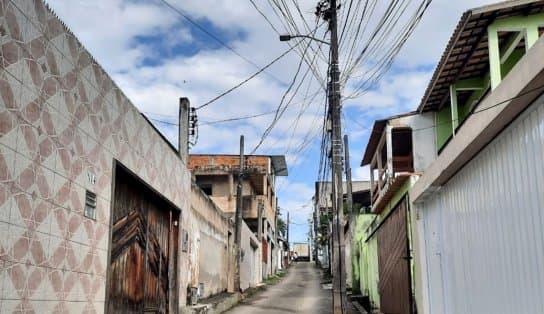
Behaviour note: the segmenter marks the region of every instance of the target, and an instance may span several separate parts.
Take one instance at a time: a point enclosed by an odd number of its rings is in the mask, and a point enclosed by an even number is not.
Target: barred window
[[[96,220],[96,194],[88,190],[86,190],[85,200],[84,215],[86,217],[91,219]]]

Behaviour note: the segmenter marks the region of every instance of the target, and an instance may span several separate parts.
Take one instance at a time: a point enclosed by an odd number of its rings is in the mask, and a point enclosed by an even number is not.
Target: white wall
[[[544,313],[544,227],[544,141],[544,95],[537,101],[436,193],[422,203],[415,204],[423,223],[427,283],[426,285],[429,303],[420,308],[429,307],[427,313],[473,313],[477,314],[494,313]]]
[[[242,290],[245,290],[256,285],[260,280],[259,274],[261,270],[261,262],[262,258],[260,253],[261,247],[257,238],[244,221],[242,227],[241,249],[243,250],[243,257],[240,264],[240,286]]]
[[[436,143],[434,114],[433,112],[429,112],[393,119],[390,123],[394,126],[409,126],[412,130],[413,155],[414,167],[415,172],[423,172],[436,158]]]

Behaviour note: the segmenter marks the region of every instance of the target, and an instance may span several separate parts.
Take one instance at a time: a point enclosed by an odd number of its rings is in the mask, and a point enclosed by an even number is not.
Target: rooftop
[[[512,0],[468,10],[462,16],[436,68],[418,108],[419,112],[438,110],[445,104],[449,103],[450,98],[449,87],[454,82],[475,77],[482,77],[489,71],[488,40],[487,29],[489,25],[497,19],[515,16],[526,16],[544,12],[544,0]],[[503,34],[498,36],[500,45],[508,40],[507,34]]]
[[[239,155],[227,154],[191,154],[189,157],[189,169],[229,168],[238,167],[240,162],[239,159]],[[267,167],[269,158],[270,161],[271,169],[275,176],[288,176],[288,170],[285,157],[284,155],[245,155],[247,168],[260,167]],[[197,161],[197,158],[202,160]]]

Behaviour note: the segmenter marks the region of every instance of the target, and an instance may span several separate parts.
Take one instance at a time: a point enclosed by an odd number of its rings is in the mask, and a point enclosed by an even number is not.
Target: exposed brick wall
[[[2,31],[0,46],[0,280],[4,283],[0,293],[0,313],[25,312],[61,312],[76,313],[104,311],[111,198],[114,159],[119,161],[166,198],[182,210],[189,208],[190,174],[173,149],[142,116],[79,42],[46,7],[41,0],[0,0],[0,20]],[[97,220],[84,217],[83,212],[86,189],[97,193]],[[97,178],[94,185],[88,176]]]
[[[240,159],[239,156],[229,155],[190,155],[188,165],[189,169],[206,168],[215,167],[222,168],[220,167],[229,168],[239,167],[240,163]],[[245,158],[246,167],[252,168],[253,167],[264,168],[270,171],[269,166],[270,161],[270,157],[264,156],[249,156]]]

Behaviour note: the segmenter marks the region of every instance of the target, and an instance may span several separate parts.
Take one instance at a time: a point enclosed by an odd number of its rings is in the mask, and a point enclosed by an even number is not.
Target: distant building
[[[276,220],[277,216],[276,177],[287,175],[287,167],[284,156],[246,156],[246,164],[243,182],[243,219],[249,228],[257,237],[261,250],[262,267],[261,270],[262,278],[266,278],[275,272],[277,268]],[[189,167],[196,180],[196,184],[226,213],[234,214],[236,209],[236,189],[239,171],[240,159],[237,155],[202,155],[189,155]]]
[[[332,228],[331,224],[332,214],[332,186],[331,182],[316,182],[314,195],[312,199],[314,208],[313,215],[313,232],[315,239],[313,250],[314,258],[319,265],[324,268],[329,269],[330,265],[331,247],[332,240],[331,233]],[[370,185],[368,181],[353,181],[352,184],[354,210],[358,212],[364,207],[369,207],[369,192]],[[346,196],[346,182],[343,182],[344,199]],[[345,216],[346,222],[349,222],[349,216]],[[349,258],[349,248],[346,256]]]

